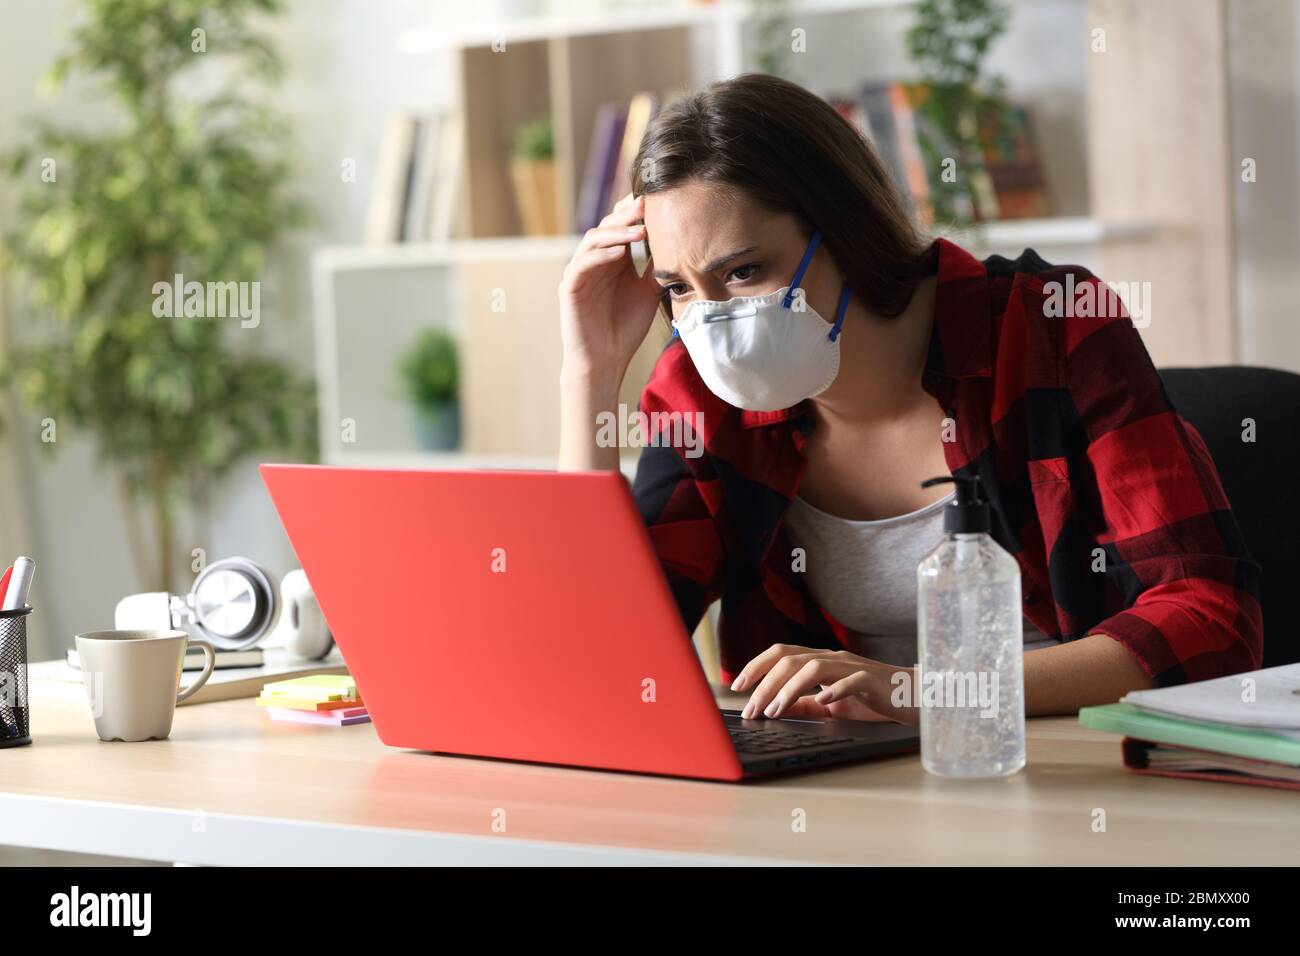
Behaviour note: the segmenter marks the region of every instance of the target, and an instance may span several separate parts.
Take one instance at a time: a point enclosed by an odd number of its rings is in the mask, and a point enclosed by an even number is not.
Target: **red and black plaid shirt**
[[[930,259],[937,275],[934,325],[922,384],[955,421],[956,440],[943,443],[951,474],[978,475],[992,508],[994,538],[1020,563],[1025,614],[1042,632],[1068,640],[1105,633],[1125,646],[1160,686],[1200,680],[1261,667],[1260,570],[1244,543],[1208,451],[1198,432],[1174,411],[1136,328],[1106,286],[1080,266],[1050,266],[1029,249],[1014,261],[996,255],[981,262],[949,241],[938,239]],[[701,413],[704,453],[692,459],[681,444],[644,447],[634,483],[636,499],[688,630],[693,630],[710,602],[721,598],[719,637],[723,675],[729,681],[753,657],[775,643],[837,649],[850,647],[846,629],[811,598],[802,574],[794,570],[783,521],[805,468],[804,446],[814,424],[807,401],[780,412],[748,412],[722,402],[705,387],[681,341],[674,338],[658,361],[639,403],[644,413]],[[1095,303],[1116,302],[1093,317],[1045,308],[1054,281],[1066,290],[1071,275],[1076,303],[1088,284]]]

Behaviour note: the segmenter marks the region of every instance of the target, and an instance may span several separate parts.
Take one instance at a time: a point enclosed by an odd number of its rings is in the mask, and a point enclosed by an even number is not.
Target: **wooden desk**
[[[1074,717],[1029,720],[1028,766],[1017,775],[997,781],[952,781],[925,774],[916,755],[737,785],[447,757],[385,748],[370,724],[333,728],[272,722],[250,699],[180,707],[169,741],[101,743],[86,706],[39,701],[33,716],[34,745],[0,752],[0,843],[199,864],[474,864],[835,863],[889,865],[926,864],[1293,864],[1300,844],[1300,805],[1295,794],[1263,788],[1140,777],[1121,769],[1118,738],[1080,727]],[[1094,808],[1106,811],[1106,833],[1093,832]],[[806,813],[806,832],[793,831],[796,811]],[[733,707],[741,697],[719,692],[720,703]],[[505,833],[492,827],[503,811]]]

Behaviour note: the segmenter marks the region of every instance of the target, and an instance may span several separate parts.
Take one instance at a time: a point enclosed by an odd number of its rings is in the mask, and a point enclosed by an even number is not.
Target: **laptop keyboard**
[[[852,743],[855,739],[851,737],[835,737],[789,730],[729,728],[732,741],[739,754],[763,754],[835,744]]]

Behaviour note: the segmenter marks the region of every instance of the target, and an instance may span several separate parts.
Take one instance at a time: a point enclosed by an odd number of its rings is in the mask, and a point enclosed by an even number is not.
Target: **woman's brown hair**
[[[665,190],[692,179],[733,186],[772,211],[794,214],[808,234],[814,227],[856,296],[875,314],[891,318],[904,310],[923,271],[927,248],[894,184],[862,135],[824,100],[795,84],[768,74],[748,74],[714,84],[666,108],[649,126],[633,165],[633,193],[638,196]]]

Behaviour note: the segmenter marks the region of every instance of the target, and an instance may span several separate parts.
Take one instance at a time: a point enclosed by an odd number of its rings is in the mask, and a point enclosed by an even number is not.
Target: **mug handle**
[[[204,649],[205,659],[205,667],[198,677],[187,687],[179,693],[176,699],[176,704],[184,701],[204,685],[213,672],[215,665],[215,650],[212,644],[203,639],[190,637],[187,641],[187,645],[196,645]]]

